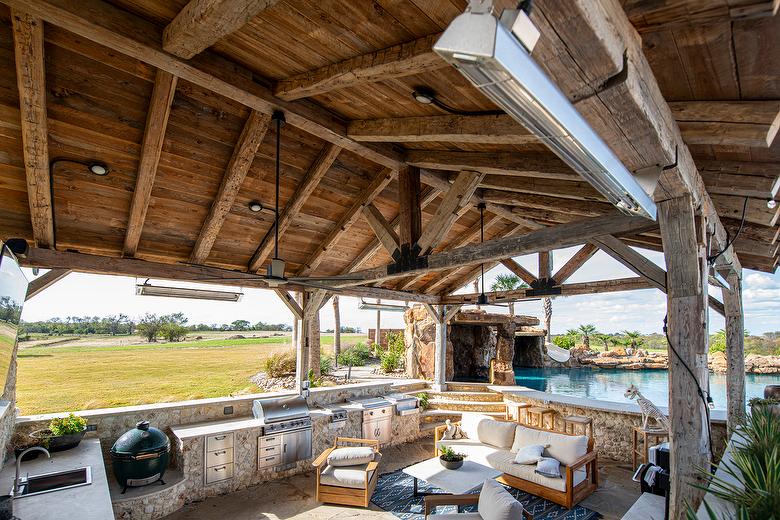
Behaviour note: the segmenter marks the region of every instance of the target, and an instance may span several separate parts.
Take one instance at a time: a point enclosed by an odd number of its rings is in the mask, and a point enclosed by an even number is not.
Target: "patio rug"
[[[400,470],[379,476],[377,486],[372,497],[372,502],[382,509],[391,513],[396,517],[403,520],[424,520],[423,496],[413,497],[413,478]],[[513,488],[504,486],[516,499],[522,503],[524,508],[532,514],[535,520],[594,520],[602,517],[599,513],[581,506],[576,506],[570,510],[549,501]],[[418,480],[418,490],[422,492],[442,492],[442,490],[430,485],[426,481]],[[454,506],[446,508],[441,507],[436,511],[440,514],[456,512]],[[463,508],[463,512],[476,511],[476,506],[468,506]]]

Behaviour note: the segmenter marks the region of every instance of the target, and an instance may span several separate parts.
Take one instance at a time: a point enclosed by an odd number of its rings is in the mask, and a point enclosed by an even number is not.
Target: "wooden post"
[[[306,326],[302,328],[307,337],[308,347],[308,368],[307,373],[312,370],[314,378],[321,375],[320,365],[321,351],[320,324],[319,313],[328,296],[327,290],[316,290],[310,294],[307,306],[304,310],[304,318],[306,322]]]
[[[401,246],[407,245],[410,247],[418,241],[422,232],[420,197],[420,172],[419,168],[413,167],[400,168],[398,176],[399,190],[399,240]]]
[[[671,425],[670,438],[671,449],[670,464],[671,481],[669,518],[676,519],[684,518],[686,502],[697,508],[705,492],[693,486],[706,484],[699,469],[710,467],[710,449],[708,415],[706,406],[699,395],[699,389],[708,390],[707,354],[708,347],[707,307],[708,303],[706,253],[702,243],[704,234],[703,219],[696,218],[691,197],[686,196],[658,202],[658,213],[667,270],[667,300],[668,334],[670,339],[669,366],[669,416]]]
[[[378,354],[381,349],[381,311],[377,309],[376,313],[376,317],[375,340],[375,350]],[[377,299],[377,304],[381,304],[381,299]]]
[[[726,381],[727,393],[727,424],[729,432],[732,432],[739,421],[745,414],[745,378],[744,355],[744,320],[742,300],[741,280],[738,274],[733,272],[727,277],[731,290],[726,289],[722,290],[725,312],[727,375]]]
[[[302,383],[308,379],[310,334],[308,332],[309,313],[308,310],[310,297],[308,293],[301,292],[300,306],[303,311],[302,318],[299,323],[298,343],[296,345],[296,391],[300,393],[302,387]]]

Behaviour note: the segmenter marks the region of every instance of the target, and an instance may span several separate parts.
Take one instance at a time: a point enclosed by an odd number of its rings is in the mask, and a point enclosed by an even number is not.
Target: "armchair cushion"
[[[365,489],[366,481],[370,481],[373,475],[373,471],[367,471],[368,463],[346,467],[336,467],[329,465],[324,468],[320,475],[320,484],[339,487],[344,487],[356,489]]]
[[[515,499],[504,487],[494,480],[490,479],[484,482],[480,495],[478,506],[478,511],[483,520],[515,520],[523,518],[523,509],[522,504]]]
[[[375,460],[375,451],[370,447],[345,447],[335,449],[328,455],[327,460],[328,465],[336,467],[342,467],[353,466],[367,463]]]

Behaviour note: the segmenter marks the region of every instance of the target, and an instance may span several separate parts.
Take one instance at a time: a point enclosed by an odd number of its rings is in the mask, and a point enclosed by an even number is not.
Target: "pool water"
[[[633,370],[580,368],[576,369],[558,368],[515,368],[515,384],[550,393],[598,400],[617,402],[631,402],[623,396],[626,389],[631,383],[637,386],[643,395],[657,405],[668,406],[668,370]],[[780,384],[780,374],[746,374],[746,398],[763,397],[764,386],[770,384]],[[726,375],[710,373],[710,390],[716,409],[725,409],[726,401]]]

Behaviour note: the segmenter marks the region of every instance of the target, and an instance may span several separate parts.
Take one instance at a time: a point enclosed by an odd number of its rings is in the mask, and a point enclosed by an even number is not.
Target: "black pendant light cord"
[[[483,202],[478,205],[480,212],[480,244],[484,243],[484,215],[485,203]],[[481,291],[484,295],[484,261],[481,265],[481,285],[482,289]]]
[[[274,259],[279,259],[279,202],[280,180],[280,154],[281,128],[285,120],[283,112],[275,111],[272,116],[276,123],[276,154],[275,161],[275,219],[274,230],[275,234]]]
[[[727,251],[734,243],[739,236],[743,229],[745,224],[746,218],[746,212],[749,199],[748,197],[745,197],[742,210],[742,215],[741,219],[740,224],[733,238],[729,236],[730,234],[727,228],[726,230],[727,238],[727,243],[720,252],[714,255],[707,258],[708,263],[710,266],[714,266],[715,261]]]

